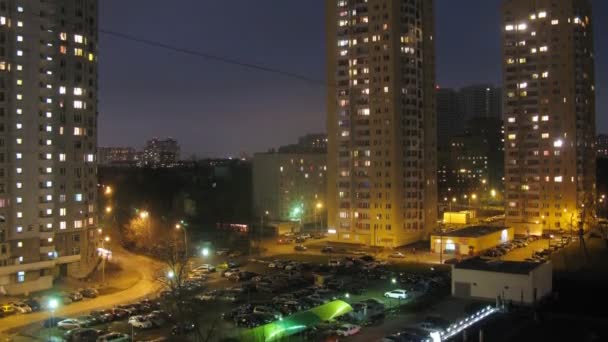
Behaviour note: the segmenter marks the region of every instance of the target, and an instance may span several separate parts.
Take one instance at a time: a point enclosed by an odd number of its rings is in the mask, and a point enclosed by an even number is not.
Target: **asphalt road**
[[[141,273],[141,278],[136,284],[129,288],[112,294],[101,296],[95,299],[85,300],[58,308],[55,312],[55,316],[62,317],[72,317],[84,314],[96,309],[105,308],[132,301],[152,295],[159,291],[160,285],[155,279],[155,274],[161,266],[159,262],[147,257],[130,253],[123,250],[115,250],[113,253],[113,262],[119,263],[122,268]],[[40,327],[40,323],[50,317],[50,312],[39,312],[25,315],[15,315],[0,319],[0,339],[6,340],[16,335],[17,330],[26,326],[31,326]]]

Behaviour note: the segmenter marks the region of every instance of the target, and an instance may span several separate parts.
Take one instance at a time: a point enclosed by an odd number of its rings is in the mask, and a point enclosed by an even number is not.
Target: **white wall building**
[[[481,299],[493,301],[500,297],[515,304],[532,304],[552,293],[552,266],[551,262],[540,263],[492,260],[486,260],[478,257],[469,259],[452,266],[452,293],[453,297]]]

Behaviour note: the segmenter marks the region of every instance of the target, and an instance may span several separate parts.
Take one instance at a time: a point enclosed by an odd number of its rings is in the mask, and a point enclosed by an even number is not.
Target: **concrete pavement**
[[[98,309],[111,307],[120,304],[133,301],[155,294],[160,288],[160,284],[156,281],[155,276],[162,265],[157,261],[147,257],[130,253],[126,251],[118,249],[113,252],[113,261],[119,263],[123,269],[141,273],[141,279],[130,288],[110,294],[60,307],[55,312],[55,316],[60,317],[72,317]],[[50,317],[50,312],[45,311],[24,315],[16,315],[0,319],[0,340],[11,340],[11,336],[15,334],[15,331],[19,328],[46,320]]]

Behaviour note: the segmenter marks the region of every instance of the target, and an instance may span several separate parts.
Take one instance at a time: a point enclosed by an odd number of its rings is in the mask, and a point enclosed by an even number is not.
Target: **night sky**
[[[178,139],[182,146],[182,156],[219,157],[262,151],[295,141],[299,135],[325,131],[325,90],[322,86],[142,45],[101,34],[100,50],[100,95],[99,146],[128,146],[141,147],[147,138],[171,136]],[[102,0],[101,5],[100,28],[296,73],[320,80],[325,78],[324,0],[233,0],[229,1],[171,0]],[[499,0],[436,0],[437,38],[437,83],[443,87],[457,87],[479,82],[501,84],[501,64]],[[608,38],[608,0],[594,0],[598,131],[608,133]]]

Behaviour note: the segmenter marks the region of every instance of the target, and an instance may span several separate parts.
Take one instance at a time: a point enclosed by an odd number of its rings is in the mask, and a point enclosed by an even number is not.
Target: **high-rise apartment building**
[[[327,0],[327,13],[328,89],[328,223],[331,240],[348,243],[360,243],[375,246],[399,246],[428,236],[429,231],[435,227],[437,218],[435,73],[434,24],[434,2],[430,0]]]
[[[95,0],[65,0],[61,1],[35,0],[0,0],[0,287],[10,294],[30,292],[51,287],[54,277],[77,272],[83,262],[95,256],[94,246],[97,220],[96,196],[97,190],[96,160],[97,130],[97,21],[98,6]]]
[[[539,234],[544,230],[569,230],[572,225],[576,229],[584,208],[589,216],[594,205],[595,179],[595,109],[594,56],[591,0],[504,0],[502,8],[503,19],[504,83],[506,220],[508,225],[515,226],[517,232]]]
[[[601,158],[606,159],[608,158],[608,135],[606,134],[598,134],[596,144],[597,158]]]
[[[473,85],[461,88],[459,91],[459,104],[461,113],[463,114],[464,120],[469,120],[482,117],[483,118],[488,118],[501,119],[502,115],[502,89],[491,85],[483,84]]]
[[[142,155],[141,166],[155,168],[161,168],[174,167],[180,159],[180,147],[177,141],[171,138],[169,138],[162,140],[154,138],[147,142]]]
[[[459,92],[451,88],[439,88],[436,90],[437,112],[437,142],[440,152],[444,152],[447,151],[451,138],[456,135],[464,133],[465,123],[464,116],[461,109]]]
[[[122,167],[132,167],[136,165],[139,156],[137,152],[134,148],[130,147],[99,147],[97,152],[98,164],[99,166]]]

